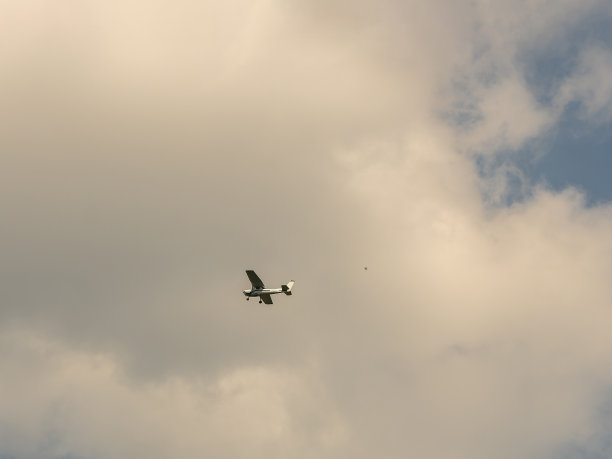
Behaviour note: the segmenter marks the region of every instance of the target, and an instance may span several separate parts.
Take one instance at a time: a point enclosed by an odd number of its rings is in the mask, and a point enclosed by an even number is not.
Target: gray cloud
[[[9,45],[1,52],[3,177],[0,182],[2,274],[0,415],[0,454],[18,457],[374,457],[541,458],[597,425],[593,414],[610,385],[608,338],[611,208],[586,208],[579,193],[531,189],[532,199],[510,208],[489,208],[482,201],[483,184],[470,157],[459,152],[521,144],[555,122],[556,111],[538,106],[514,63],[517,48],[564,25],[558,16],[579,18],[586,4],[535,2],[461,5],[357,2],[349,8],[341,2],[227,2],[222,6],[184,2],[93,2],[56,4],[2,2],[2,30]],[[244,268],[255,268],[270,285],[296,278],[295,295],[267,309],[243,300]],[[462,96],[451,89],[461,79],[481,120],[468,130],[450,124],[440,115]],[[493,81],[482,77],[485,69],[496,69]]]

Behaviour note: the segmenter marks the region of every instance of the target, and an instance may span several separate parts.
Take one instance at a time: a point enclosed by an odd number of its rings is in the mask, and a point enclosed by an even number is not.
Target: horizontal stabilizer
[[[288,283],[289,284],[283,285],[281,286],[282,290],[286,295],[290,295],[292,294],[291,291],[294,284],[294,282],[293,280]]]

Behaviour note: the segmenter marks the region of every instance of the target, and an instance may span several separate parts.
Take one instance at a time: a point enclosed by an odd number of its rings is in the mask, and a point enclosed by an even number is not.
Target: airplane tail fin
[[[292,295],[292,293],[291,291],[294,284],[294,282],[292,279],[288,284],[280,286],[282,287],[282,291],[287,295]]]

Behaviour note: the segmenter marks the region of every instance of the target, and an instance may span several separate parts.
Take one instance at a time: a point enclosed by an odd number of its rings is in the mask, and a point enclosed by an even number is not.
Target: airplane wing
[[[263,294],[259,296],[263,301],[266,304],[273,304],[270,294]]]
[[[253,270],[247,270],[246,273],[249,278],[250,282],[252,283],[252,287],[255,289],[259,289],[266,288],[261,280]]]

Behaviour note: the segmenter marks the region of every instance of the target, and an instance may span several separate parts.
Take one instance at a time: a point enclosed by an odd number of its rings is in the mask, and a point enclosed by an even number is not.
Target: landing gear
[[[259,304],[263,303],[262,302],[261,298],[259,301]]]
[[[248,297],[247,296],[246,301],[249,301],[250,298]]]

